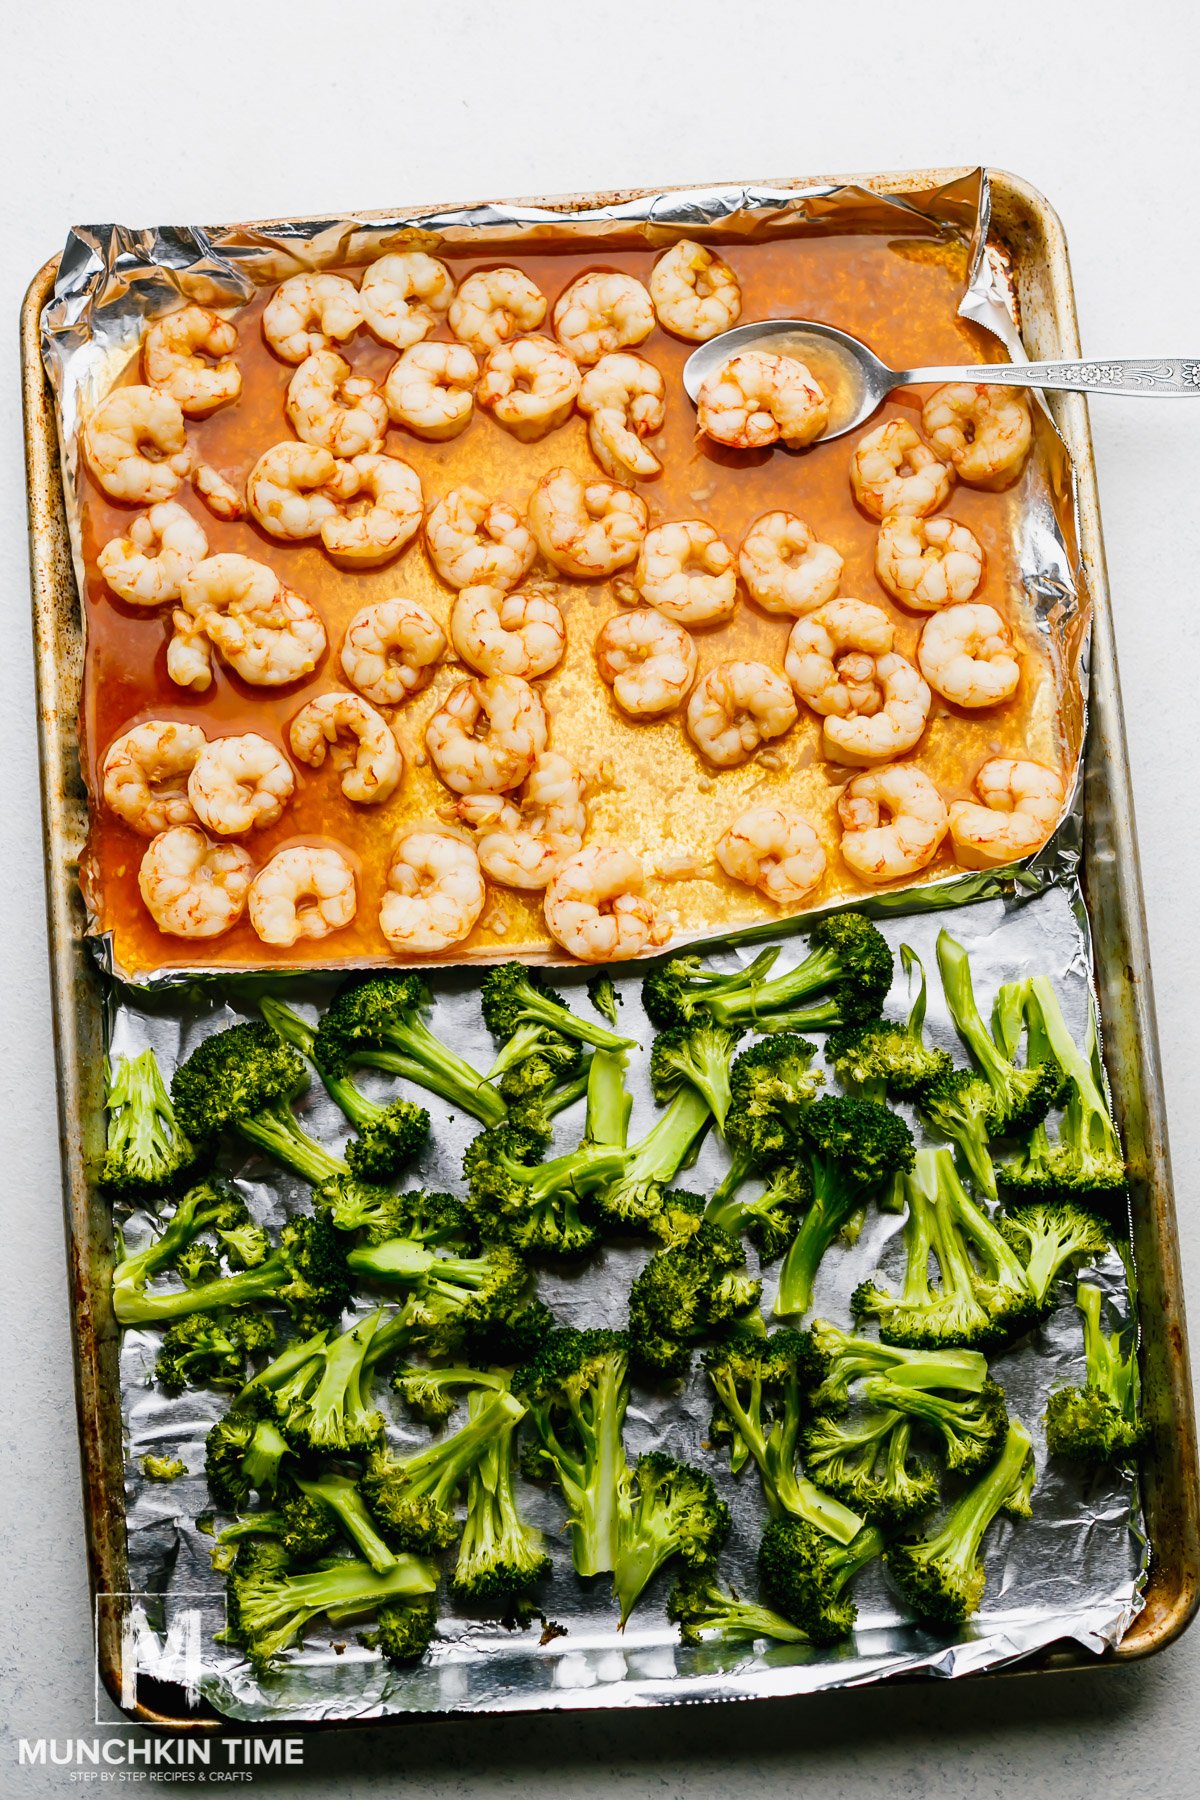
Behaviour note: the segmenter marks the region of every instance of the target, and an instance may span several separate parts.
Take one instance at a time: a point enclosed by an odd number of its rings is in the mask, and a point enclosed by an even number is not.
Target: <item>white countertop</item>
[[[853,8],[615,0],[586,10],[541,1],[318,5],[306,0],[201,10],[162,0],[106,9],[122,36],[105,32],[99,8],[67,3],[6,9],[0,58],[0,224],[8,353],[3,362],[0,713],[0,933],[5,969],[0,1088],[6,1099],[0,1476],[0,1792],[22,1797],[67,1791],[67,1770],[17,1768],[17,1738],[92,1735],[93,1687],[65,1289],[45,955],[15,315],[28,280],[78,220],[197,221],[642,185],[988,162],[1018,172],[1048,195],[1066,223],[1086,354],[1200,354],[1200,148],[1196,104],[1200,27],[1195,9],[1179,0],[1039,7],[1036,24],[1004,24],[999,11],[931,0],[919,9],[865,0]],[[258,1777],[268,1792],[527,1795],[776,1795],[800,1789],[842,1800],[880,1792],[929,1800],[1184,1796],[1200,1792],[1200,1629],[1159,1659],[1130,1670],[835,1695],[797,1704],[465,1723],[310,1739],[304,1773]],[[1200,989],[1200,696],[1200,571],[1197,567],[1200,403],[1101,399],[1091,408],[1135,787],[1186,1275],[1200,1282],[1200,1213],[1191,1176],[1200,1161],[1200,1079],[1194,1011]]]

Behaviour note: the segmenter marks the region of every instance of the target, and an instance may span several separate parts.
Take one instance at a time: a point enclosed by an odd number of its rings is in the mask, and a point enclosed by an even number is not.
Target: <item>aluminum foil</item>
[[[540,1627],[511,1633],[446,1606],[431,1655],[413,1671],[394,1671],[346,1631],[334,1638],[318,1629],[268,1679],[259,1679],[233,1649],[206,1642],[202,1692],[221,1713],[238,1720],[275,1722],[381,1717],[413,1711],[462,1712],[619,1707],[795,1694],[919,1672],[953,1676],[995,1668],[1067,1638],[1097,1653],[1117,1643],[1140,1607],[1148,1552],[1135,1480],[1114,1470],[1091,1473],[1046,1458],[1040,1418],[1051,1386],[1083,1378],[1081,1326],[1065,1284],[1058,1307],[1044,1327],[993,1362],[1010,1407],[1034,1435],[1039,1473],[1031,1520],[993,1525],[986,1542],[987,1589],[983,1611],[949,1643],[903,1619],[877,1565],[856,1584],[859,1622],[852,1639],[830,1651],[793,1646],[681,1646],[662,1609],[673,1572],[661,1572],[621,1635],[605,1579],[583,1584],[572,1573],[561,1502],[554,1493],[523,1485],[522,1506],[545,1531],[555,1565],[538,1601],[566,1633],[542,1645]],[[204,1435],[226,1402],[206,1391],[167,1400],[151,1383],[157,1332],[126,1333],[120,1370],[126,1433],[130,1589],[164,1595],[164,1610],[199,1604],[213,1630],[222,1620],[222,1583],[209,1566],[212,1541],[194,1523],[211,1505],[203,1475]],[[1062,880],[1032,893],[976,901],[957,910],[951,927],[970,952],[982,1011],[1001,981],[1029,971],[1051,975],[1073,1032],[1082,1039],[1091,1002],[1089,938],[1079,890]],[[711,1470],[734,1522],[722,1570],[745,1593],[755,1593],[754,1555],[766,1513],[753,1469],[734,1480],[706,1445],[711,1404],[697,1356],[691,1378],[675,1391],[635,1387],[625,1434],[629,1455],[659,1446]],[[252,986],[226,983],[151,997],[113,989],[110,1043],[118,1057],[153,1044],[166,1074],[207,1033],[255,1013]],[[542,1267],[538,1290],[565,1323],[623,1325],[630,1283],[649,1249],[610,1243],[580,1270]],[[848,1323],[850,1293],[879,1264],[888,1283],[902,1271],[901,1219],[872,1208],[856,1246],[832,1248],[820,1272],[813,1314]],[[478,1066],[487,1067],[494,1052],[466,972],[434,973],[434,1029]],[[942,920],[931,910],[880,920],[891,944],[911,943],[931,974],[927,1030],[932,1040],[963,1054],[941,1000],[934,947]],[[255,1216],[273,1228],[306,1200],[306,1190],[252,1156],[228,1165]],[[434,1120],[433,1144],[412,1180],[460,1190],[460,1155],[477,1127],[424,1094]],[[634,1135],[654,1117],[646,1074],[651,1030],[640,1007],[640,974],[618,976],[622,1025],[647,1048],[630,1055]],[[1125,1266],[1113,1251],[1096,1268],[1115,1324],[1134,1317]],[[302,1105],[306,1125],[336,1150],[347,1134],[341,1116],[317,1086]],[[680,1183],[708,1192],[724,1172],[725,1152],[713,1134]],[[189,1473],[169,1485],[145,1481],[139,1463],[150,1450],[182,1457]],[[388,1395],[393,1443],[417,1445],[429,1437]],[[283,990],[301,1008],[324,1001],[331,983],[297,978]],[[580,970],[560,982],[575,1009],[589,1010]],[[578,1139],[581,1105],[559,1119],[560,1148]],[[886,1012],[902,1019],[910,1001],[899,971]],[[777,967],[794,966],[804,946],[785,941]],[[718,963],[733,968],[748,955],[736,946],[720,952]],[[777,1265],[764,1271],[764,1309],[772,1301]],[[125,1223],[131,1242],[151,1223],[135,1216]]]
[[[79,424],[129,357],[147,320],[187,300],[217,306],[240,306],[261,286],[303,269],[363,264],[394,248],[503,242],[506,252],[554,243],[666,244],[682,229],[700,230],[715,243],[767,239],[804,229],[936,235],[971,246],[971,269],[958,311],[999,338],[1014,361],[1025,360],[1010,272],[1001,251],[989,241],[990,199],[986,171],[981,169],[925,193],[883,194],[850,184],[811,183],[790,187],[741,185],[649,194],[595,207],[492,205],[249,226],[132,229],[115,225],[78,226],[68,237],[52,299],[42,313],[43,354],[55,397],[71,540],[81,589],[82,561],[75,490]],[[1020,481],[1013,533],[1027,620],[1045,646],[1055,672],[1063,760],[1069,776],[1065,818],[1075,805],[1086,720],[1090,605],[1080,567],[1071,461],[1043,405],[1036,418],[1037,449]],[[1064,877],[1074,870],[1078,829],[1066,829],[1020,873],[1025,889]],[[953,904],[980,884],[952,874],[884,897],[883,907]],[[193,971],[174,969],[150,975],[145,986],[187,980]],[[95,945],[103,966],[116,973],[110,941],[100,938]],[[764,935],[778,928],[773,917],[757,928]],[[533,960],[559,960],[554,948]]]

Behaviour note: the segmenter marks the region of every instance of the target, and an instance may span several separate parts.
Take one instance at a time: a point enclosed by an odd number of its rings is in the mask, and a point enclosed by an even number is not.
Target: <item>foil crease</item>
[[[394,249],[502,242],[507,253],[548,243],[670,244],[682,229],[701,231],[714,244],[766,239],[803,230],[937,235],[970,247],[970,273],[958,312],[1000,339],[1013,361],[1025,361],[1016,297],[1004,255],[989,237],[991,207],[987,171],[981,168],[924,192],[884,193],[851,183],[743,184],[644,194],[597,206],[510,203],[416,209],[404,213],[220,227],[127,227],[109,223],[75,227],[67,238],[52,298],[42,312],[42,351],[56,406],[67,513],[77,584],[84,586],[76,486],[79,426],[135,348],[146,321],[189,301],[221,308],[243,305],[259,287],[303,270],[365,264]],[[1080,774],[1086,727],[1091,607],[1079,554],[1074,469],[1048,410],[1040,399],[1035,411],[1036,451],[1020,479],[1016,551],[1028,624],[1042,641],[1055,671],[1067,788],[1063,820],[1046,847],[1017,870],[1005,870],[980,881],[959,873],[859,902],[872,911],[948,906],[982,892],[1028,891],[1072,876],[1078,863]],[[189,981],[204,970],[174,968],[139,977],[139,985],[152,989]],[[110,938],[98,933],[90,942],[102,968],[117,975]],[[774,915],[738,936],[769,936],[781,928]],[[798,929],[814,914],[784,921],[783,930]],[[553,948],[535,961],[560,961]]]
[[[624,1707],[790,1695],[920,1673],[951,1677],[1002,1667],[1067,1638],[1097,1654],[1117,1643],[1141,1607],[1148,1552],[1135,1477],[1114,1471],[1089,1472],[1046,1458],[1041,1416],[1051,1387],[1083,1379],[1082,1330],[1066,1283],[1054,1313],[1041,1329],[992,1363],[1010,1406],[1034,1435],[1038,1474],[1032,1520],[994,1524],[986,1539],[986,1606],[956,1641],[943,1640],[903,1619],[877,1565],[856,1584],[860,1620],[852,1639],[830,1651],[793,1646],[683,1646],[662,1612],[673,1571],[660,1572],[622,1635],[605,1581],[583,1584],[572,1574],[559,1497],[523,1483],[521,1506],[545,1531],[555,1566],[537,1601],[567,1633],[542,1646],[539,1627],[512,1633],[460,1613],[447,1599],[431,1655],[413,1671],[393,1671],[347,1631],[314,1630],[272,1675],[260,1679],[234,1649],[207,1641],[202,1692],[228,1718],[259,1723],[382,1718],[415,1711],[444,1713]],[[222,1583],[208,1562],[212,1543],[194,1521],[212,1509],[203,1474],[205,1433],[227,1402],[204,1390],[169,1400],[151,1384],[157,1332],[130,1331],[121,1349],[130,1590],[163,1596],[162,1609],[198,1606],[212,1631],[223,1621]],[[1082,1039],[1092,998],[1090,944],[1081,896],[1073,881],[1060,880],[1026,893],[1019,888],[964,904],[952,924],[971,956],[980,1007],[986,1013],[997,985],[1021,972],[1045,972],[1054,980],[1070,1029]],[[679,1391],[634,1388],[625,1435],[629,1456],[660,1447],[709,1469],[732,1512],[733,1525],[721,1572],[745,1593],[755,1593],[754,1554],[766,1515],[754,1472],[735,1478],[705,1446],[711,1405],[698,1357]],[[120,1057],[152,1044],[166,1074],[209,1032],[255,1014],[256,981],[227,981],[152,996],[113,987],[109,1022],[112,1053]],[[564,1323],[623,1325],[629,1284],[650,1250],[644,1245],[610,1243],[580,1271],[542,1266],[538,1290]],[[872,1208],[856,1246],[832,1248],[821,1269],[813,1314],[848,1323],[850,1293],[878,1265],[887,1284],[902,1272],[901,1219]],[[487,1067],[494,1052],[467,972],[433,971],[434,1029],[477,1066]],[[936,909],[879,918],[890,944],[911,943],[930,972],[929,1039],[962,1054],[942,999],[935,961]],[[305,1187],[249,1155],[226,1165],[257,1219],[274,1229],[307,1200]],[[410,1181],[461,1190],[460,1157],[476,1126],[422,1093],[435,1122],[432,1145]],[[640,1007],[640,970],[618,973],[622,1027],[644,1046],[631,1054],[632,1134],[648,1126],[655,1110],[646,1079],[652,1031]],[[1126,1267],[1114,1251],[1094,1271],[1107,1295],[1111,1325],[1135,1317]],[[302,1104],[305,1125],[336,1150],[346,1138],[344,1119],[317,1085]],[[680,1184],[709,1192],[725,1170],[725,1150],[712,1134]],[[417,1445],[429,1437],[379,1385],[393,1443]],[[188,1473],[169,1485],[145,1480],[140,1461],[150,1450],[182,1457]],[[300,977],[270,985],[302,1008],[325,1001],[334,983]],[[559,982],[574,1009],[588,1013],[583,970]],[[583,1111],[578,1105],[558,1120],[558,1148],[577,1140]],[[910,999],[898,968],[886,1014],[904,1018]],[[148,1217],[123,1219],[131,1244],[152,1226]],[[779,970],[800,961],[803,947],[784,941]],[[717,958],[733,969],[748,956],[730,945]],[[772,1301],[777,1265],[764,1271],[764,1309]],[[362,1084],[381,1096],[393,1090],[364,1070]]]

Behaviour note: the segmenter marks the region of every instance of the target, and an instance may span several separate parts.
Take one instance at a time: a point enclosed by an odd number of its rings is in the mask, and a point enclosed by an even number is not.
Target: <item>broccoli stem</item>
[[[326,1074],[314,1057],[313,1050],[317,1030],[283,1002],[271,996],[260,999],[260,1009],[264,1018],[281,1039],[298,1051],[316,1070],[327,1092],[351,1124],[359,1131],[376,1122],[383,1114],[384,1108],[371,1101],[348,1077],[337,1077]]]
[[[502,1123],[507,1114],[505,1103],[497,1091],[466,1063],[444,1051],[437,1065],[398,1050],[369,1050],[351,1046],[350,1057],[357,1064],[382,1070],[437,1094],[451,1105],[473,1116],[489,1127]],[[432,1044],[440,1049],[435,1038],[422,1023],[421,1029]],[[398,1036],[393,1041],[403,1043]]]
[[[1002,1090],[1011,1065],[998,1049],[986,1026],[975,1001],[969,960],[965,948],[944,929],[938,935],[936,951],[946,1002],[957,1031],[988,1081],[998,1091]]]
[[[958,1574],[964,1586],[970,1582],[986,1530],[1018,1488],[1032,1448],[1030,1437],[1019,1420],[1012,1420],[1004,1444],[996,1463],[957,1501],[940,1530],[923,1545],[925,1556],[946,1561]]]
[[[801,1318],[811,1307],[816,1274],[827,1251],[851,1218],[860,1203],[860,1196],[842,1187],[828,1162],[822,1158],[813,1158],[813,1200],[784,1258],[773,1312],[778,1318]]]
[[[1136,1350],[1126,1357],[1121,1355],[1119,1334],[1109,1335],[1104,1332],[1102,1324],[1103,1293],[1094,1283],[1081,1282],[1077,1285],[1076,1304],[1082,1316],[1084,1345],[1088,1383],[1110,1397],[1125,1419],[1132,1423],[1137,1420],[1139,1379]]]
[[[345,1165],[303,1130],[289,1108],[283,1107],[233,1121],[234,1129],[248,1142],[313,1186],[346,1173]]]
[[[624,1075],[626,1058],[623,1052],[600,1050],[593,1055],[588,1073],[585,1137],[588,1143],[624,1148],[626,1144],[632,1099],[625,1086]]]
[[[628,1393],[623,1373],[606,1362],[593,1391],[589,1392],[586,1415],[573,1398],[571,1405],[576,1427],[593,1451],[573,1494],[566,1490],[571,1519],[574,1567],[580,1576],[590,1576],[615,1570],[619,1547],[620,1499],[628,1478],[622,1431]]]
[[[765,1015],[775,1015],[796,1008],[800,1002],[837,980],[842,972],[841,962],[835,949],[815,949],[793,970],[768,982],[754,981],[723,994],[718,990],[705,995],[705,1003],[713,1017],[724,1023],[754,1023]],[[765,1029],[803,1029],[801,1025],[780,1022],[773,1017]],[[817,1007],[812,1014],[804,1014],[803,1018],[813,1028],[819,1028],[821,1021],[815,1015],[823,1010]],[[742,972],[742,983],[753,977],[757,962]],[[835,1013],[830,1002],[828,1015],[834,1019]]]
[[[398,1559],[377,1531],[356,1484],[348,1477],[334,1473],[326,1473],[315,1479],[296,1478],[296,1485],[306,1497],[323,1503],[333,1511],[346,1534],[376,1571],[382,1573],[395,1567]]]
[[[526,1410],[506,1389],[489,1395],[459,1430],[419,1452],[399,1459],[396,1466],[403,1476],[405,1493],[414,1498],[431,1497],[440,1507],[450,1503],[460,1482],[500,1431],[519,1422]]]
[[[573,1104],[588,1093],[590,1081],[590,1070],[594,1057],[589,1057],[583,1070],[569,1082],[553,1086],[540,1102],[540,1110],[548,1117],[553,1117]]]
[[[622,1036],[606,1027],[582,1017],[551,1000],[525,979],[521,984],[519,1008],[524,1024],[519,1026],[514,1038],[529,1024],[545,1027],[604,1051],[617,1052],[636,1046],[636,1040]],[[506,1054],[502,1049],[501,1058]]]
[[[308,1440],[316,1448],[326,1447],[336,1450],[344,1446],[346,1414],[360,1415],[365,1409],[362,1383],[368,1350],[384,1315],[381,1308],[337,1337],[324,1353],[322,1373],[308,1406]]]
[[[758,1469],[767,1501],[773,1513],[781,1513],[805,1521],[841,1545],[849,1545],[863,1528],[863,1519],[796,1471],[796,1460],[799,1417],[798,1401],[789,1416],[775,1422],[765,1438],[760,1421],[740,1402],[736,1382],[720,1370],[710,1370],[710,1380]]]
[[[152,1324],[218,1308],[242,1306],[261,1299],[268,1299],[291,1279],[292,1272],[285,1258],[276,1256],[254,1269],[204,1283],[186,1291],[149,1295],[140,1286],[120,1281],[113,1283],[113,1306],[116,1319],[124,1326]]]

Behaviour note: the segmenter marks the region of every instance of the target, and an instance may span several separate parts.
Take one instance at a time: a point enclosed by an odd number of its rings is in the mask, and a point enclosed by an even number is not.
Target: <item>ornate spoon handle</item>
[[[1188,395],[1200,398],[1200,359],[1163,359],[1155,360],[1077,361],[915,369],[896,373],[896,386],[953,382],[1038,388],[1051,390],[1120,395]]]

